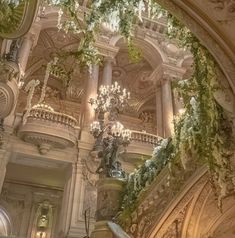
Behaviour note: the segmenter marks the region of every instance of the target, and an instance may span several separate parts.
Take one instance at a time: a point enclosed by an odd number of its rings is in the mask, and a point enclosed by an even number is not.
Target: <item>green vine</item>
[[[71,32],[77,34],[83,34],[83,38],[77,51],[72,53],[84,67],[84,65],[96,64],[100,62],[99,53],[95,46],[95,39],[97,34],[101,31],[103,26],[101,23],[107,23],[113,32],[119,32],[124,37],[127,42],[129,51],[129,57],[131,61],[138,62],[141,57],[141,50],[136,47],[133,42],[133,38],[132,34],[135,22],[142,21],[141,17],[142,11],[149,11],[149,16],[156,16],[160,12],[156,6],[158,6],[151,1],[133,0],[94,0],[89,3],[89,11],[82,16],[80,15],[84,20],[85,24],[81,24],[81,19],[79,18],[79,1],[75,0],[48,0],[49,4],[51,4],[60,7],[63,14],[59,16],[59,24],[58,22],[59,29],[63,29],[66,33]],[[69,18],[62,21],[60,17],[64,14]]]
[[[131,220],[131,215],[135,210],[138,206],[138,204],[141,199],[141,195],[146,191],[157,176],[168,163],[174,159],[174,152],[175,148],[171,138],[169,138],[161,141],[158,146],[156,146],[154,150],[152,159],[146,160],[145,163],[129,175],[127,185],[126,185],[121,206],[122,210],[117,216],[117,220],[119,224],[126,228],[130,226]]]
[[[17,26],[19,23],[19,19],[18,19],[14,16],[18,15],[16,13],[21,7],[21,3],[22,1],[4,0],[0,0],[0,33],[7,33],[14,30]]]
[[[194,59],[194,73],[190,79],[181,81],[176,84],[179,95],[184,99],[185,107],[185,113],[175,119],[175,133],[172,139],[162,141],[161,145],[156,148],[152,159],[147,161],[143,166],[130,175],[127,184],[122,205],[122,210],[119,216],[120,223],[125,223],[130,215],[137,207],[141,192],[147,189],[149,185],[165,166],[169,161],[178,163],[180,160],[183,167],[187,169],[190,159],[207,164],[209,170],[211,181],[217,195],[220,208],[222,198],[234,190],[234,184],[230,175],[231,170],[230,165],[230,154],[231,135],[226,132],[231,131],[227,122],[222,109],[216,102],[214,98],[214,92],[218,86],[217,71],[218,66],[212,56],[193,34],[174,17],[169,14],[154,2],[146,0],[93,0],[90,4],[90,11],[84,15],[86,26],[81,26],[77,13],[78,1],[74,0],[66,0],[62,1],[53,1],[58,5],[70,16],[68,21],[64,23],[65,30],[75,32],[82,32],[84,37],[76,55],[79,60],[83,63],[92,63],[98,59],[98,51],[94,48],[95,36],[101,29],[102,25],[101,23],[106,22],[127,39],[131,57],[136,61],[141,54],[136,51],[132,41],[133,26],[136,21],[142,20],[141,17],[142,10],[147,12],[154,17],[167,16],[168,22],[168,37],[177,41],[180,47],[184,47],[190,50]]]
[[[169,37],[178,39],[181,46],[189,48],[194,58],[194,72],[192,78],[188,80],[179,82],[178,87],[179,94],[183,97],[185,105],[186,111],[179,119],[175,127],[175,133],[174,142],[176,146],[176,156],[182,160],[186,156],[190,156],[195,159],[202,160],[208,165],[213,181],[218,185],[217,192],[220,201],[226,194],[227,189],[223,188],[226,186],[226,181],[229,176],[229,159],[231,154],[229,149],[232,143],[231,136],[231,129],[229,134],[224,131],[230,131],[223,126],[225,121],[230,128],[230,125],[224,114],[222,109],[217,103],[214,97],[214,94],[218,87],[217,65],[214,59],[208,51],[191,32],[172,16],[170,14],[169,18],[169,22],[172,26],[168,32]]]
[[[223,198],[230,193],[234,193],[235,189],[231,176],[230,158],[232,154],[230,150],[232,142],[230,125],[222,109],[215,100],[214,94],[218,86],[217,71],[217,66],[215,61],[211,55],[207,50],[192,33],[175,18],[171,14],[168,17],[168,37],[177,40],[181,47],[187,47],[192,53],[194,60],[194,72],[191,78],[187,80],[179,81],[176,85],[179,95],[184,99],[185,107],[185,112],[175,119],[175,132],[173,138],[166,144],[165,140],[155,150],[152,159],[148,161],[141,167],[129,176],[122,204],[122,210],[118,217],[119,222],[126,227],[130,226],[131,219],[131,215],[138,206],[141,196],[148,186],[167,164],[171,165],[180,161],[185,169],[189,167],[192,160],[207,164],[209,171],[211,182],[218,200],[218,205],[221,209]]]

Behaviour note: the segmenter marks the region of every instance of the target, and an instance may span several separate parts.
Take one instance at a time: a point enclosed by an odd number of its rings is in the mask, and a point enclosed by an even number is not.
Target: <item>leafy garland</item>
[[[67,0],[55,1],[70,18],[63,23],[66,31],[79,32],[83,32],[84,38],[76,55],[80,62],[90,64],[98,61],[98,53],[94,46],[95,36],[101,29],[102,22],[106,22],[109,26],[123,35],[127,40],[131,54],[136,58],[135,48],[132,42],[132,31],[135,20],[141,20],[142,11],[147,10],[147,12],[159,16],[167,16],[168,20],[168,37],[176,40],[181,47],[187,47],[191,52],[194,58],[194,73],[191,79],[178,82],[176,86],[180,95],[184,100],[186,110],[184,114],[175,119],[175,134],[173,138],[163,142],[156,148],[152,159],[148,161],[141,167],[129,176],[122,205],[122,211],[119,218],[124,223],[138,205],[139,197],[141,192],[147,189],[148,186],[166,165],[169,162],[181,161],[184,168],[187,168],[190,159],[204,163],[208,165],[211,181],[217,195],[219,207],[221,207],[222,198],[234,191],[235,184],[230,175],[231,174],[230,159],[231,155],[230,148],[232,142],[229,131],[231,132],[222,109],[216,102],[214,98],[214,93],[217,87],[218,82],[216,70],[217,66],[215,61],[207,50],[192,33],[175,18],[169,14],[156,4],[149,0],[92,0],[90,7],[90,12],[84,15],[86,27],[82,28],[77,11],[79,7],[77,0]]]
[[[222,109],[217,103],[214,97],[215,92],[219,86],[218,81],[217,70],[218,66],[212,56],[193,34],[175,18],[170,14],[168,18],[170,27],[168,33],[170,38],[178,39],[180,46],[189,48],[194,58],[194,72],[191,79],[179,82],[178,87],[179,94],[183,97],[185,105],[186,111],[177,121],[175,127],[175,134],[174,139],[176,159],[181,159],[183,166],[187,168],[187,158],[191,158],[195,160],[201,161],[207,164],[209,169],[212,184],[218,199],[219,206],[220,208],[222,199],[228,194],[235,191],[235,185],[231,177],[230,157],[232,156],[231,147],[232,149],[232,131],[231,126]]]
[[[150,0],[94,0],[89,3],[89,11],[80,10],[79,0],[47,0],[49,4],[60,7],[58,15],[58,23],[57,25],[59,30],[63,29],[66,33],[71,32],[75,34],[82,34],[83,38],[77,51],[69,53],[76,57],[82,67],[83,66],[100,63],[101,59],[98,51],[95,46],[96,35],[101,31],[105,24],[114,34],[118,32],[123,36],[127,42],[129,57],[132,62],[138,62],[141,58],[141,51],[134,45],[132,34],[134,26],[134,22],[142,21],[142,12],[148,12],[148,17],[153,17],[157,14],[159,14],[160,7]],[[82,17],[85,25],[80,22]],[[62,21],[63,15],[67,16]]]
[[[181,161],[182,165],[186,170],[189,166],[190,160],[198,161],[207,164],[209,170],[211,182],[218,200],[218,205],[220,209],[222,205],[222,199],[227,195],[235,192],[235,184],[232,178],[231,174],[230,157],[233,155],[230,149],[232,145],[231,128],[229,123],[222,109],[215,101],[214,94],[218,85],[217,72],[217,66],[215,61],[211,55],[207,50],[192,33],[175,18],[169,14],[168,17],[168,34],[169,38],[176,39],[181,47],[187,47],[192,53],[194,60],[194,72],[191,78],[187,80],[179,81],[176,85],[179,95],[184,99],[185,111],[182,115],[175,119],[175,132],[172,140],[163,140],[161,144],[155,148],[152,159],[148,161],[141,167],[129,176],[122,204],[122,210],[118,217],[119,222],[126,227],[130,226],[131,215],[138,205],[141,195],[148,187],[148,186],[167,164],[177,163],[177,161]]]
[[[174,159],[174,154],[175,148],[171,138],[169,138],[161,141],[158,146],[155,147],[152,158],[148,160],[146,160],[144,164],[133,172],[134,173],[129,174],[127,183],[123,194],[123,198],[121,206],[121,211],[116,218],[117,222],[125,228],[128,228],[131,224],[131,216],[138,206],[138,204],[141,199],[141,195],[145,193],[148,189],[150,185],[161,171],[165,168],[168,163]]]

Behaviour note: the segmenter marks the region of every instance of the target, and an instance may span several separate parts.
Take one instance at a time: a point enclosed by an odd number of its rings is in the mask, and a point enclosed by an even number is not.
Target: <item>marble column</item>
[[[19,50],[18,57],[19,66],[23,73],[25,73],[31,49],[37,44],[37,40],[38,40],[41,29],[41,25],[39,22],[35,22],[32,26],[30,30],[27,35],[24,36],[21,46]]]
[[[10,156],[10,152],[6,150],[2,149],[0,149],[0,193],[1,193],[5,177],[6,173],[6,167]]]
[[[4,39],[2,43],[0,56],[3,57],[4,57],[5,54],[9,52],[11,43],[12,43],[12,40]]]
[[[71,178],[66,187],[66,191],[64,193],[63,206],[65,206],[63,209],[63,216],[66,217],[62,220],[63,230],[59,233],[64,234],[66,238],[83,237],[85,236],[85,226],[83,209],[84,201],[85,184],[83,171],[84,169],[81,158],[88,158],[88,151],[84,152],[83,149],[80,149],[79,161],[78,161],[73,165],[73,169]],[[64,238],[63,235],[60,236]]]
[[[172,95],[171,82],[169,78],[163,78],[162,83],[162,106],[163,112],[164,130],[164,137],[166,138],[172,135],[174,126],[173,125],[173,106]]]
[[[113,59],[108,57],[106,59],[105,57],[103,70],[102,81],[102,85],[111,85],[112,83],[112,65]]]
[[[29,32],[24,37],[18,52],[18,62],[19,70],[22,77],[25,73],[29,57],[32,47],[36,45],[37,44],[37,40],[39,36],[41,28],[41,25],[37,22],[38,23],[34,23]],[[14,104],[11,112],[9,116],[6,117],[4,121],[4,125],[8,127],[8,128],[12,128],[12,126],[14,123],[15,115],[15,111],[18,99],[18,95],[19,93],[18,91],[16,95],[15,94]],[[20,80],[18,80],[17,83],[17,88],[18,90]]]
[[[88,127],[91,123],[95,118],[95,113],[92,107],[89,103],[90,98],[95,98],[97,94],[98,87],[99,71],[99,65],[93,65],[92,67],[92,71],[91,75],[88,75],[88,77],[86,87],[86,93],[84,99],[84,121],[83,126]]]
[[[162,103],[162,94],[161,85],[158,85],[156,91],[156,114],[157,130],[157,135],[161,137],[163,137],[164,136],[163,131],[163,120]]]
[[[77,164],[75,163],[74,162],[67,170],[66,178],[66,182],[64,188],[63,198],[62,203],[62,207],[60,215],[60,227],[59,225],[60,231],[60,237],[65,237],[69,230],[69,227],[71,222],[71,218],[73,201],[74,190],[75,184],[75,180],[77,168]]]
[[[24,37],[24,38],[18,54],[18,60],[20,68],[23,73],[25,73],[26,68],[28,60],[33,43],[33,38],[30,34]]]

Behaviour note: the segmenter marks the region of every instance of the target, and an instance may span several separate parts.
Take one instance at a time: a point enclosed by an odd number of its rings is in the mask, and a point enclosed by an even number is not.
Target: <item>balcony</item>
[[[21,125],[20,129],[18,133],[19,137],[26,142],[31,143],[38,146],[40,154],[45,154],[52,148],[64,149],[69,147],[73,147],[76,143],[79,129],[77,126],[77,120],[71,116],[55,111],[50,107],[44,104],[40,104],[30,110],[26,123]]]
[[[135,142],[147,145],[156,146],[159,141],[159,140],[163,139],[162,138],[156,135],[148,133],[144,131],[140,131],[132,130],[131,133],[131,138],[132,142]]]
[[[123,154],[122,157],[124,161],[137,165],[143,163],[143,159],[146,159],[152,156],[153,150],[154,148],[157,144],[162,138],[156,135],[145,132],[146,131],[141,131],[131,130],[131,142],[127,148],[126,149],[126,153]]]

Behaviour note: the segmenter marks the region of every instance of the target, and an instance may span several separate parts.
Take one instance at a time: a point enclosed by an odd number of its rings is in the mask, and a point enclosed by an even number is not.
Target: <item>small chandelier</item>
[[[88,101],[93,107],[96,113],[101,113],[103,114],[107,112],[109,113],[109,120],[115,120],[117,116],[118,113],[123,110],[126,105],[127,107],[127,103],[130,98],[130,92],[129,92],[124,88],[122,91],[120,85],[116,82],[110,86],[106,86],[102,85],[99,89],[99,93],[96,98],[92,98]]]

